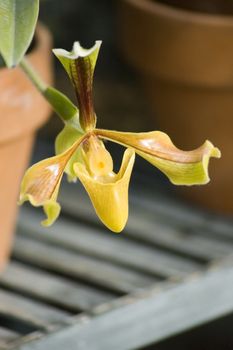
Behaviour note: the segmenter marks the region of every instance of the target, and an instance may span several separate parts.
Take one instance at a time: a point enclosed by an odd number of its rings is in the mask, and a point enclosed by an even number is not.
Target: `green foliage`
[[[17,65],[21,60],[26,52],[31,42],[34,32],[38,16],[39,10],[39,0],[0,0],[0,52],[7,66],[10,67]]]
[[[78,116],[78,110],[76,106],[69,100],[70,99],[58,90],[52,87],[47,87],[45,91],[43,93],[44,96],[51,105],[56,113],[60,116],[63,121],[65,122],[69,121],[76,116]]]

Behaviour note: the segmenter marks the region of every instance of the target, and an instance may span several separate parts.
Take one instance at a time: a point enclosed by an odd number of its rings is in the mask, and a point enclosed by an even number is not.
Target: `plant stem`
[[[44,97],[51,106],[55,112],[59,115],[63,122],[65,123],[73,118],[73,117],[78,116],[78,110],[76,106],[69,100],[70,99],[58,90],[49,86],[43,81],[39,75],[26,58],[23,58],[19,65],[20,67],[31,81],[37,89]],[[77,125],[75,123],[76,127],[77,129]]]
[[[39,75],[32,66],[29,61],[25,58],[23,58],[20,63],[19,65],[24,72],[34,85],[42,94],[44,94],[47,88],[47,86],[44,81],[43,81]]]

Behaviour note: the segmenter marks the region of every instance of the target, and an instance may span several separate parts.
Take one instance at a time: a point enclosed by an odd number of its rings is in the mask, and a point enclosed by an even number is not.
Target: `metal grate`
[[[87,198],[78,186],[66,185],[61,196],[63,214],[56,225],[46,231],[40,227],[40,213],[27,206],[21,210],[12,260],[0,280],[0,349],[14,349],[27,350],[31,349],[108,350],[124,350],[135,349],[225,314],[233,311],[233,264],[229,258],[233,250],[233,233],[232,222],[219,219],[208,214],[188,209],[183,205],[158,194],[154,196],[145,184],[142,194],[139,190],[131,195],[132,202],[130,218],[125,232],[120,235],[112,234],[99,225]],[[215,272],[214,266],[218,266]]]

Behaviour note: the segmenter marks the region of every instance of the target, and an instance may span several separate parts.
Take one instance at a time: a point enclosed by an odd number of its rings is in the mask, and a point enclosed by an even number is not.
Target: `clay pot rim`
[[[45,25],[44,25],[40,22],[38,22],[36,27],[35,36],[36,37],[35,46],[29,54],[25,56],[28,58],[32,57],[37,54],[38,51],[42,51],[47,49],[48,45],[51,41],[51,38],[49,34],[48,35],[48,30]]]
[[[37,69],[41,75],[45,83],[51,84],[52,75],[51,70],[51,57],[50,52],[52,45],[52,39],[51,34],[47,27],[40,23],[38,23],[36,28],[35,35],[36,39],[33,48],[30,53],[25,56],[33,65],[37,62]],[[50,114],[50,113],[44,111],[41,115],[34,118],[30,118],[27,122],[19,126],[19,120],[17,114],[14,114],[10,120],[10,122],[8,118],[8,125],[7,129],[3,127],[4,123],[4,119],[0,119],[0,147],[10,141],[15,140],[23,136],[34,132],[46,122]],[[33,95],[35,98],[35,92],[42,101],[43,99],[43,104],[47,104],[47,111],[51,110],[50,106],[40,94],[26,76],[21,69],[17,65],[17,67],[10,69],[6,67],[0,67],[0,72],[4,80],[4,76],[9,77],[15,74],[18,79],[22,79],[22,76],[26,83],[27,79],[28,88],[34,91]],[[44,73],[42,68],[43,64],[43,57],[45,57],[45,63],[47,60],[47,64],[45,66]],[[39,58],[41,63],[39,69],[38,62]],[[16,127],[8,127],[14,125],[15,123]],[[1,108],[1,102],[0,104],[0,110]],[[28,109],[27,111],[24,113],[28,113]],[[33,113],[32,111],[29,113]]]
[[[226,15],[202,13],[175,7],[167,4],[160,3],[155,0],[122,0],[129,3],[133,6],[141,9],[149,14],[153,13],[159,15],[163,17],[169,17],[173,20],[182,21],[187,22],[185,21],[196,23],[196,24],[212,26],[233,27],[233,15]]]

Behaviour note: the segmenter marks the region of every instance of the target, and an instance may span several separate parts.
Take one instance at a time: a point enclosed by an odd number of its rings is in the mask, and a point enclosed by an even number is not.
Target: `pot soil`
[[[50,107],[22,71],[18,68],[11,69],[1,68],[0,73],[0,157],[1,161],[0,178],[0,221],[1,225],[0,244],[0,271],[4,267],[10,252],[13,239],[13,235],[17,211],[17,203],[21,178],[28,164],[35,136],[35,132],[48,118],[50,111]],[[51,62],[50,52],[52,43],[50,33],[41,25],[39,25],[36,32],[36,43],[27,58],[38,71],[46,82],[51,83],[52,79]]]
[[[216,211],[233,214],[233,188],[232,184],[233,172],[232,156],[233,142],[233,18],[233,7],[230,1],[222,0],[206,0],[192,1],[193,7],[184,0],[121,0],[119,4],[119,31],[121,48],[125,56],[141,73],[144,84],[156,116],[155,123],[162,130],[168,133],[179,148],[193,149],[203,143],[206,138],[212,141],[222,152],[222,158],[216,162],[211,161],[210,172],[211,182],[205,186],[180,188],[185,195],[197,203]]]

